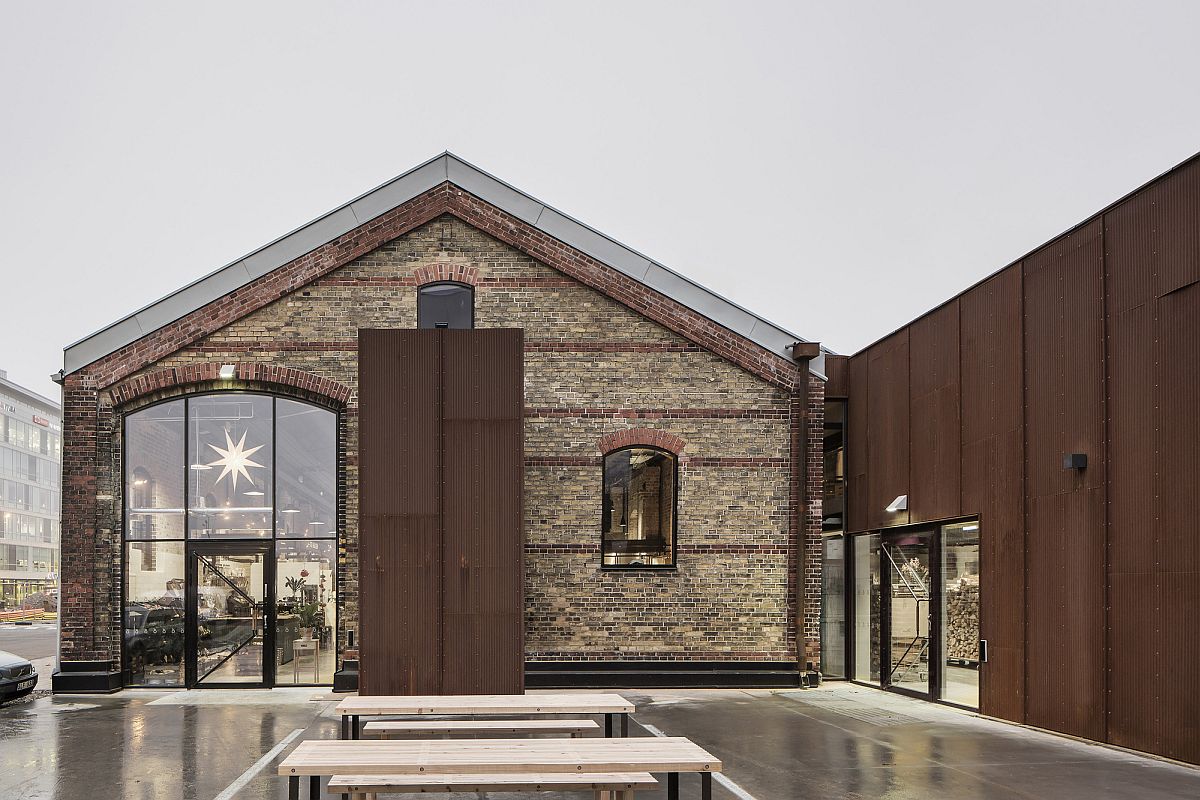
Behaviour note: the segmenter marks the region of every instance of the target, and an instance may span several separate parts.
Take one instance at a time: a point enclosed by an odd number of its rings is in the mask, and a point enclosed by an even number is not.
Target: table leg
[[[672,772],[668,774],[668,783],[667,792],[668,800],[679,800],[679,772]]]
[[[320,796],[320,776],[314,775],[310,776],[309,787],[309,796],[310,800],[317,800]]]
[[[291,775],[293,776],[289,776],[289,787],[288,791],[289,800],[299,800],[299,776]]]
[[[360,739],[359,715],[350,715],[351,725],[351,739],[356,740]]]
[[[613,738],[613,714],[609,713],[605,713],[605,738]]]
[[[621,713],[621,736],[626,739],[629,735],[629,713]]]
[[[702,789],[701,800],[712,800],[712,786],[713,778],[712,773],[708,772],[701,773]]]
[[[349,737],[349,715],[342,715],[340,718],[340,725],[339,738],[346,741]]]

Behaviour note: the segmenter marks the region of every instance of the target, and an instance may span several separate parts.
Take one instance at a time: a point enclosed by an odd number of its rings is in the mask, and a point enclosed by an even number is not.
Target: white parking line
[[[721,773],[713,773],[713,777],[716,782],[724,787],[740,800],[757,800],[754,796],[747,792],[738,785]],[[639,725],[655,736],[660,737],[669,737],[666,733],[654,726],[643,722],[638,722]]]
[[[304,729],[295,729],[250,767],[213,800],[231,800],[272,760],[296,738],[303,733]]]

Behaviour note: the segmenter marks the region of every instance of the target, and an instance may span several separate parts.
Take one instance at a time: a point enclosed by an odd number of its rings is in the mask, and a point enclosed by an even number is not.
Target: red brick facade
[[[525,452],[526,469],[557,470],[599,469],[605,451],[636,444],[653,445],[680,455],[681,476],[724,470],[730,474],[787,476],[789,496],[778,511],[791,542],[690,541],[680,547],[680,556],[758,554],[788,562],[788,649],[740,649],[715,642],[701,654],[705,658],[818,660],[819,646],[823,384],[800,367],[449,184],[444,184],[79,370],[64,379],[62,615],[62,660],[70,662],[105,662],[113,672],[121,668],[121,421],[124,411],[170,396],[215,388],[257,389],[303,398],[340,411],[343,417],[340,473],[356,475],[357,410],[353,387],[343,368],[355,348],[355,324],[348,324],[349,337],[326,336],[324,331],[243,338],[213,336],[249,315],[316,287],[408,291],[425,283],[450,280],[497,292],[532,287],[551,292],[584,284],[681,337],[601,341],[577,334],[527,337],[526,353],[548,358],[605,358],[632,354],[632,360],[711,353],[755,377],[764,392],[778,392],[791,403],[689,404],[686,394],[673,406],[653,404],[583,405],[528,402],[526,420],[566,426],[634,425],[587,439],[587,451]],[[332,273],[448,213],[558,272],[554,275],[487,274],[472,266],[443,260],[417,266],[406,275]],[[735,455],[704,449],[687,437],[661,427],[714,424],[785,425],[791,436],[781,451],[748,449]],[[347,624],[341,610],[357,605],[357,533],[343,544],[338,626]],[[684,658],[648,649],[608,653],[594,648],[581,657],[564,650],[540,651],[537,658]],[[653,592],[652,577],[610,574],[597,602],[627,591]],[[591,553],[588,545],[530,540],[526,553]],[[235,365],[233,380],[220,379],[221,365]],[[286,363],[288,353],[310,367],[301,369]]]

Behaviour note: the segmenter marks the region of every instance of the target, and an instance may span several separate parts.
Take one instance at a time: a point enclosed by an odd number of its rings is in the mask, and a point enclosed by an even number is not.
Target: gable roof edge
[[[64,348],[64,372],[70,374],[239,288],[447,181],[535,228],[659,292],[771,352],[791,360],[790,345],[807,340],[759,316],[627,246],[522,191],[447,151],[222,267]],[[824,354],[829,351],[822,347],[820,355],[809,363],[810,370],[824,380]]]

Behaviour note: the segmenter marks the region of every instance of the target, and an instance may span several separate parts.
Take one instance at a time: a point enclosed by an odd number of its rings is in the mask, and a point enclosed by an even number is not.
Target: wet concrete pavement
[[[831,684],[804,692],[677,691],[623,691],[638,707],[630,733],[647,737],[658,733],[689,736],[723,760],[726,773],[714,788],[714,797],[766,800],[801,798],[955,798],[1154,799],[1200,797],[1200,770],[1078,742],[859,687]],[[45,697],[0,708],[0,798],[79,800],[104,798],[209,800],[286,797],[286,782],[274,774],[275,765],[294,745],[291,741],[256,774],[252,766],[286,739],[336,738],[337,721],[330,701],[315,701],[317,689],[286,689],[269,692],[176,692],[128,691],[112,696]],[[698,778],[682,777],[682,797],[699,796]],[[639,800],[664,800],[666,791],[639,793]],[[513,799],[552,796],[506,794]],[[577,800],[590,794],[552,795]]]

